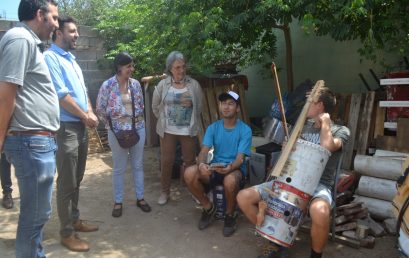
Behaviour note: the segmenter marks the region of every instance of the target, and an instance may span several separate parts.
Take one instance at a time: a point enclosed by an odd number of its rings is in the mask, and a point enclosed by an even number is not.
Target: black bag
[[[130,148],[138,143],[140,138],[136,130],[134,128],[130,130],[122,130],[115,133],[114,133],[117,140],[119,144],[122,148]]]
[[[111,118],[109,116],[108,119],[109,125],[117,140],[119,145],[123,148],[130,148],[138,143],[140,138],[135,126],[135,114],[134,97],[131,91],[132,109],[132,129],[130,130],[121,130],[117,132],[116,133],[113,129]]]

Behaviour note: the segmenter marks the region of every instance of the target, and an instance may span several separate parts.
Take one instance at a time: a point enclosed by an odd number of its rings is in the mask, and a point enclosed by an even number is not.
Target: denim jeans
[[[0,171],[1,186],[2,188],[3,194],[10,193],[12,192],[12,187],[11,189],[12,184],[11,177],[11,165],[7,160],[4,152],[1,154]]]
[[[51,213],[51,204],[54,174],[56,170],[55,155],[57,147],[55,139],[47,136],[7,136],[4,146],[5,153],[8,159],[14,167],[20,194],[20,212],[18,224],[15,248],[17,258],[32,258],[45,257],[44,251],[42,245],[42,241],[43,227],[50,217]]]
[[[56,156],[57,170],[57,210],[60,223],[60,233],[61,237],[68,237],[74,233],[73,225],[72,224],[78,220],[80,216],[80,213],[78,207],[80,184],[83,178],[85,170],[88,151],[88,132],[85,126],[82,122],[65,122],[61,121],[57,136],[57,142],[58,148]]]
[[[131,170],[132,171],[136,197],[138,201],[139,200],[144,198],[144,182],[143,159],[145,139],[145,128],[141,128],[137,130],[140,137],[139,142],[135,145],[128,149],[125,149],[119,146],[118,142],[115,136],[111,130],[108,130],[108,141],[112,152],[113,170],[112,178],[113,182],[113,195],[115,203],[123,203],[124,183],[124,177],[127,165],[128,156],[130,160]]]

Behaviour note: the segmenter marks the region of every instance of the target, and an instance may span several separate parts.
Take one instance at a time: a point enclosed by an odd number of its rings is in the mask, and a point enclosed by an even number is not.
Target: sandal
[[[144,212],[150,212],[151,210],[151,208],[147,202],[143,199],[139,200],[137,200],[136,203],[137,207],[142,208],[140,209]]]
[[[112,211],[112,216],[115,217],[121,217],[122,215],[122,203],[116,203],[115,202],[114,207]],[[115,208],[116,206],[120,206],[120,208]]]

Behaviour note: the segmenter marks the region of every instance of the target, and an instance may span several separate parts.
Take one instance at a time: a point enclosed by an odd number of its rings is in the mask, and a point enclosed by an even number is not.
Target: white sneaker
[[[161,205],[165,205],[168,201],[169,197],[168,194],[164,193],[161,193],[160,197],[158,199],[158,204]]]

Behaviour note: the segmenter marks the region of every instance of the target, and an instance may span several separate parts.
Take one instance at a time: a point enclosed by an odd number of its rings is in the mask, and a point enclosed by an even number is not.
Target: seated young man
[[[333,154],[330,157],[309,205],[309,215],[312,221],[311,232],[311,257],[321,257],[322,253],[327,241],[330,225],[330,220],[331,206],[335,205],[332,196],[332,187],[334,183],[337,163],[340,157],[342,146],[346,143],[349,138],[350,133],[348,128],[333,124],[329,115],[334,109],[336,102],[335,96],[329,89],[324,87],[318,93],[316,97],[312,102],[307,115],[308,119],[303,128],[300,138],[313,143],[318,144],[327,149]],[[264,218],[264,211],[267,205],[266,203],[269,194],[264,188],[272,189],[273,180],[250,188],[245,189],[239,192],[237,199],[239,206],[251,223],[258,226],[262,225]],[[270,254],[265,257],[286,257],[279,254],[285,248],[279,248],[271,242]]]
[[[252,133],[250,127],[243,122],[237,117],[240,110],[239,101],[239,95],[232,91],[227,92],[219,95],[221,119],[211,124],[207,129],[203,140],[203,144],[198,159],[197,165],[190,166],[185,170],[184,177],[186,183],[190,191],[199,201],[204,209],[198,226],[200,230],[207,228],[213,220],[215,215],[216,209],[205,193],[205,189],[212,188],[217,185],[223,185],[224,187],[226,202],[226,211],[223,232],[224,237],[230,236],[235,232],[237,215],[235,212],[236,200],[236,196],[244,180],[246,168],[245,157],[250,155]],[[208,152],[213,147],[214,149],[214,156],[210,165],[206,163]],[[218,164],[219,162],[220,166],[216,167],[211,164]]]

